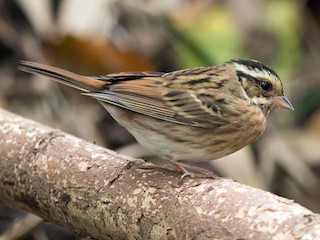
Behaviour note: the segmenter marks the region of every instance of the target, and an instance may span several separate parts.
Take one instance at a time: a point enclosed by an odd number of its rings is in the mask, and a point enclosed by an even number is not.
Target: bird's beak
[[[278,96],[274,98],[275,107],[279,108],[283,108],[287,109],[294,110],[294,108],[286,96],[282,95],[284,96]]]

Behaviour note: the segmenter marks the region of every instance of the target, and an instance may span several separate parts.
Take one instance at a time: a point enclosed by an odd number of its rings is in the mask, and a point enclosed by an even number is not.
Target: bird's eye
[[[272,90],[272,84],[270,82],[266,81],[263,81],[259,82],[260,87],[264,90],[267,91],[268,91]]]

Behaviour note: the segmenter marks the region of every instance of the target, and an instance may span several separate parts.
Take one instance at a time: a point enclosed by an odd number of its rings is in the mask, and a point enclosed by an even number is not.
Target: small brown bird
[[[128,130],[142,146],[162,158],[170,161],[177,170],[187,175],[195,176],[195,173],[190,173],[187,169],[209,176],[213,174],[208,170],[193,166],[189,162],[205,162],[225,156],[234,152],[255,141],[265,130],[267,118],[274,108],[285,108],[293,110],[293,106],[283,94],[283,87],[279,76],[270,68],[257,61],[251,60],[232,60],[217,66],[201,67],[182,70],[167,73],[157,72],[121,72],[98,77],[84,76],[50,66],[26,61],[22,61],[20,68],[23,71],[46,76],[56,81],[85,92],[81,94],[97,99],[116,121]]]

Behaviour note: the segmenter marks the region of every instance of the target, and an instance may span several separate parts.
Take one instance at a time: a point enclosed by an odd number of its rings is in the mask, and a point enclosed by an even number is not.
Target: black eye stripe
[[[236,71],[236,73],[240,82],[242,81],[242,78],[245,78],[251,81],[257,81],[257,79],[256,79],[250,75],[246,74],[241,71]]]
[[[245,78],[252,82],[254,82],[258,85],[265,91],[271,91],[273,87],[271,83],[269,81],[265,80],[259,80],[251,76],[240,71],[235,72],[237,73],[238,78],[240,82],[242,82],[242,78]]]

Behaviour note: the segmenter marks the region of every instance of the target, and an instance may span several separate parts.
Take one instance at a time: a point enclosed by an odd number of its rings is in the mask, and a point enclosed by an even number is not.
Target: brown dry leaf
[[[155,69],[153,65],[142,55],[134,51],[120,49],[112,43],[108,41],[98,41],[83,39],[71,36],[66,36],[61,41],[53,43],[47,43],[45,46],[44,51],[49,63],[64,66],[68,66],[69,69],[80,74],[95,75],[103,75],[111,72],[128,71],[154,71]]]

